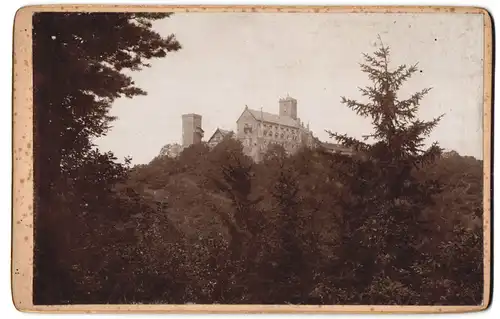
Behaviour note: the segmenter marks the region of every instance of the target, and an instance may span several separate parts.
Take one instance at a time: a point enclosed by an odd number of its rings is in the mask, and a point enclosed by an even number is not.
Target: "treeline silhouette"
[[[59,216],[51,230],[37,237],[55,243],[54,258],[37,262],[52,270],[39,274],[37,283],[47,282],[36,296],[41,303],[155,303],[338,304],[479,304],[482,299],[482,161],[457,155],[441,158],[424,170],[414,173],[418,183],[433,182],[432,203],[419,207],[412,221],[403,221],[391,229],[389,220],[379,218],[380,199],[369,196],[373,191],[373,173],[355,165],[352,157],[304,148],[293,156],[287,156],[279,146],[270,149],[263,162],[256,165],[243,154],[239,141],[227,139],[212,150],[201,144],[185,149],[179,158],[158,157],[147,165],[136,166],[127,173],[114,171],[102,163],[89,163],[74,182],[76,198],[62,202],[52,211]],[[117,184],[105,182],[104,166]],[[408,241],[408,232],[415,236],[412,243]],[[406,262],[397,264],[390,262],[400,258]]]
[[[113,119],[108,113],[114,99],[144,94],[121,70],[148,67],[146,60],[181,49],[174,37],[162,38],[151,29],[152,21],[170,16],[166,14],[117,14],[43,13],[34,16],[34,151],[35,213],[34,304],[122,303],[325,304],[476,305],[483,300],[483,202],[483,161],[454,154],[443,157],[437,143],[425,149],[424,140],[441,119],[422,121],[417,118],[418,105],[429,89],[415,93],[405,100],[399,100],[396,93],[404,81],[417,71],[416,66],[401,66],[393,70],[388,67],[389,49],[383,45],[372,55],[366,55],[362,68],[374,85],[360,90],[368,103],[342,98],[344,104],[372,122],[371,143],[330,131],[331,136],[354,151],[353,155],[331,154],[319,148],[304,148],[289,157],[280,146],[272,146],[258,165],[244,154],[239,141],[228,138],[210,150],[204,143],[187,148],[177,158],[157,157],[147,165],[119,164],[111,152],[102,153],[91,144],[94,138],[106,134]]]

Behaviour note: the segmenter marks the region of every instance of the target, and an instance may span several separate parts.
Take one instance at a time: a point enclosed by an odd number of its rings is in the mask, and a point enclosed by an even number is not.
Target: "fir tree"
[[[425,122],[416,117],[421,101],[431,89],[426,88],[413,94],[407,99],[402,99],[397,95],[403,84],[418,71],[417,64],[410,66],[402,65],[392,70],[389,65],[390,51],[380,39],[380,48],[371,55],[364,54],[365,63],[360,64],[362,70],[374,85],[359,89],[368,102],[362,102],[342,97],[342,103],[363,117],[371,119],[374,131],[360,140],[341,134],[329,132],[330,136],[355,151],[352,170],[346,175],[351,194],[343,203],[347,213],[344,226],[345,260],[350,260],[349,265],[353,270],[348,284],[360,284],[359,289],[365,289],[366,295],[360,295],[361,302],[376,303],[383,303],[402,299],[393,295],[387,296],[373,295],[382,290],[373,286],[386,282],[402,286],[400,290],[392,290],[394,294],[406,293],[403,303],[412,303],[415,292],[421,282],[421,275],[414,270],[419,260],[418,248],[425,237],[427,226],[422,210],[432,204],[431,194],[437,191],[434,181],[418,182],[413,173],[431,162],[440,154],[441,150],[437,143],[425,148],[425,140],[443,116]]]
[[[375,158],[382,160],[400,161],[405,160],[416,166],[431,162],[436,156],[440,155],[441,150],[437,143],[433,143],[427,150],[424,143],[425,139],[437,125],[441,119],[442,115],[429,121],[422,121],[417,118],[417,113],[422,99],[430,92],[432,88],[426,88],[413,94],[407,99],[399,99],[398,92],[404,83],[410,79],[418,70],[418,63],[410,66],[402,65],[393,70],[389,68],[390,49],[382,43],[379,36],[381,46],[373,55],[363,54],[365,62],[360,65],[362,72],[367,74],[374,85],[359,89],[363,96],[368,98],[368,102],[364,103],[354,100],[342,97],[341,102],[361,116],[370,119],[374,129],[373,133],[364,136],[362,141],[348,136],[328,131],[331,136],[347,147],[370,154]],[[371,138],[377,142],[371,145],[365,142]]]

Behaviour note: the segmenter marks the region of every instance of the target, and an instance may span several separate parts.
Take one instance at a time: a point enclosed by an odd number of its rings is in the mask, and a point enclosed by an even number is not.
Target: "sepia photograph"
[[[491,105],[491,20],[486,10],[469,8],[425,10],[305,8],[168,10],[54,10],[40,6],[23,16],[23,41],[30,49],[13,48],[26,56],[26,81],[33,87],[13,110],[26,115],[15,136],[15,165],[29,174],[15,179],[27,194],[22,200],[32,213],[14,208],[14,230],[22,243],[14,247],[13,276],[26,284],[13,293],[31,306],[92,305],[248,305],[313,306],[466,306],[472,309],[486,309],[490,297],[489,256]]]

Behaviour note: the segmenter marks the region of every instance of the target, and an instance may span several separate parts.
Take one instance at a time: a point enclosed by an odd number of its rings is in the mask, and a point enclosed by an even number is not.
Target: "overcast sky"
[[[426,87],[434,87],[422,102],[420,115],[422,119],[430,119],[444,113],[445,117],[428,141],[438,141],[443,148],[456,150],[461,154],[482,158],[483,50],[483,15],[463,14],[356,14],[251,13],[247,14],[225,13],[180,13],[155,24],[155,29],[162,35],[175,34],[184,49],[152,62],[150,68],[132,74],[136,84],[148,92],[148,96],[116,100],[110,114],[118,117],[108,135],[95,142],[102,151],[112,150],[119,159],[132,155],[134,164],[147,163],[158,154],[164,144],[181,142],[181,116],[184,112],[201,114],[207,140],[216,128],[235,129],[237,119],[246,106],[274,113],[278,113],[278,99],[288,94],[298,100],[298,115],[324,141],[328,140],[325,128],[359,137],[370,132],[370,124],[340,103],[340,97],[361,98],[357,87],[369,84],[366,76],[359,68],[363,53],[373,53],[379,33],[385,45],[390,45],[392,66],[417,63],[422,71],[414,76],[404,87],[402,97]]]

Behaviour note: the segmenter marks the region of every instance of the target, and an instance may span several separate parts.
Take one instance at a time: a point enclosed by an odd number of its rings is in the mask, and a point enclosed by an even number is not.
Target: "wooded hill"
[[[271,149],[262,163],[256,164],[243,154],[240,142],[228,139],[211,151],[203,145],[195,145],[185,150],[179,158],[157,157],[150,164],[133,167],[126,178],[105,192],[89,184],[95,200],[85,200],[86,209],[80,214],[69,214],[55,226],[57,233],[65,233],[76,241],[60,243],[60,257],[53,261],[68,279],[63,301],[89,303],[186,303],[249,303],[278,304],[286,303],[319,304],[479,304],[482,298],[482,161],[458,155],[439,159],[424,170],[413,173],[420,184],[431,180],[436,187],[430,193],[430,200],[411,221],[392,225],[385,219],[378,219],[381,203],[370,194],[374,189],[362,185],[369,172],[353,171],[352,157],[323,153],[305,148],[289,158],[279,146]],[[412,261],[407,264],[391,264],[397,257]],[[413,249],[409,252],[401,251],[398,242]],[[102,197],[107,193],[112,200],[103,202]]]
[[[285,304],[478,305],[483,299],[483,163],[473,158],[456,155],[444,158],[437,143],[425,148],[424,142],[441,118],[425,121],[417,118],[418,106],[430,89],[424,89],[401,101],[397,93],[402,84],[418,71],[415,65],[389,68],[389,47],[383,45],[371,55],[366,55],[362,69],[374,85],[360,90],[367,103],[342,97],[341,102],[358,114],[371,120],[372,126],[366,130],[371,143],[331,131],[332,139],[355,151],[353,156],[326,153],[308,148],[288,157],[280,147],[270,148],[262,163],[256,164],[243,154],[240,143],[229,138],[210,150],[205,145],[196,145],[184,150],[178,158],[158,157],[147,165],[130,167],[130,160],[121,165],[111,152],[104,153],[94,147],[92,140],[107,133],[114,118],[108,113],[115,98],[145,94],[122,69],[137,70],[149,66],[147,60],[163,57],[182,48],[173,35],[163,38],[151,29],[154,20],[167,18],[170,14],[118,13],[40,13],[33,16],[34,98],[34,245],[34,304],[172,303]]]

